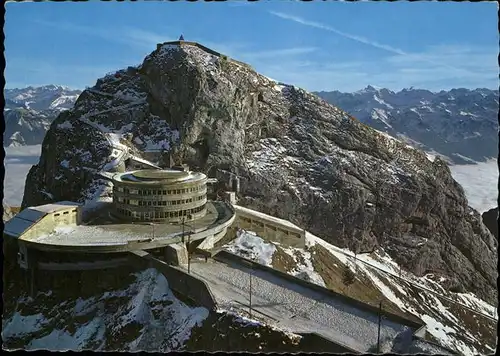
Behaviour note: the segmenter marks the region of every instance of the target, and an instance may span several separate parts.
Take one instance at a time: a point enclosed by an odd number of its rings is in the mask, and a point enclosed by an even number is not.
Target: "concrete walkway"
[[[191,274],[201,279],[207,283],[221,309],[249,312],[250,273],[252,273],[252,317],[266,321],[270,324],[295,333],[306,333],[315,332],[327,339],[358,352],[366,352],[376,350],[378,326],[378,315],[355,308],[331,297],[326,297],[320,293],[298,285],[265,271],[259,270],[254,270],[235,262],[229,261],[219,262],[211,260],[207,262],[193,261],[191,265]],[[394,339],[396,335],[408,329],[407,326],[386,320],[382,320],[381,333],[381,342]]]

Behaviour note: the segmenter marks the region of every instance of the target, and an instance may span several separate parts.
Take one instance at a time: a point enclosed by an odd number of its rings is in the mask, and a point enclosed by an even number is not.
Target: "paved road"
[[[315,332],[331,340],[360,352],[366,352],[377,345],[378,315],[357,309],[331,297],[326,297],[320,293],[292,283],[268,272],[259,270],[254,270],[230,261],[219,262],[215,261],[204,262],[194,261],[191,265],[191,273],[207,282],[220,307],[224,309],[236,309],[248,312],[250,281],[250,274],[252,270],[252,307],[255,311],[254,316],[287,330],[297,333]],[[397,334],[408,329],[404,325],[383,319],[381,330],[381,340],[394,339]]]

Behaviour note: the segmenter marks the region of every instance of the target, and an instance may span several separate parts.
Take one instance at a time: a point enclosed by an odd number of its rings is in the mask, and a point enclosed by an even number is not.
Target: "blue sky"
[[[182,32],[186,40],[196,41],[252,65],[257,71],[274,79],[312,90],[355,91],[370,85],[398,90],[410,87],[438,90],[456,87],[475,88],[479,87],[498,88],[498,55],[497,3],[419,2],[301,2],[277,1],[210,3],[164,2],[160,1],[125,3],[91,1],[86,3],[10,3],[6,5],[5,26],[6,88],[33,85],[56,84],[77,88],[94,85],[98,78],[111,71],[141,63],[145,56],[154,50],[157,43],[177,39]]]

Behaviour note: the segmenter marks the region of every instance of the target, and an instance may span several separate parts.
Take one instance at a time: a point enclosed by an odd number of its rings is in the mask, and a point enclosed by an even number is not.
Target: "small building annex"
[[[18,240],[19,244],[18,262],[24,269],[27,265],[27,254],[26,245],[20,241],[28,241],[32,238],[50,233],[59,227],[70,226],[75,226],[81,224],[82,216],[81,205],[77,203],[68,201],[61,201],[61,202],[26,208],[11,219],[5,223],[4,234]]]
[[[78,202],[62,201],[61,202],[26,208],[11,219],[5,223],[4,234],[18,239],[41,235],[49,233],[59,226],[72,226],[79,225],[82,219],[81,206]]]

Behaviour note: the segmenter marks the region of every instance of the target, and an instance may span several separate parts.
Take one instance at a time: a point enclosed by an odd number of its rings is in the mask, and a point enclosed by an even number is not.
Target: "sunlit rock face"
[[[139,67],[130,67],[98,80],[95,86],[84,91],[72,109],[61,113],[51,126],[44,140],[40,161],[28,174],[23,206],[36,205],[59,200],[88,202],[109,194],[111,187],[97,175],[112,159],[113,139],[126,146],[134,155],[143,157],[153,149],[171,153],[175,160],[211,176],[229,172],[240,177],[240,204],[290,220],[328,241],[343,247],[348,246],[360,252],[382,247],[402,266],[418,275],[436,271],[446,276],[447,288],[458,286],[466,291],[471,291],[488,301],[496,301],[496,241],[482,223],[480,215],[468,206],[462,187],[452,179],[447,163],[438,158],[431,160],[421,151],[412,148],[359,122],[340,109],[301,89],[273,81],[257,73],[251,68],[198,47],[189,45],[164,44],[147,56]]]

